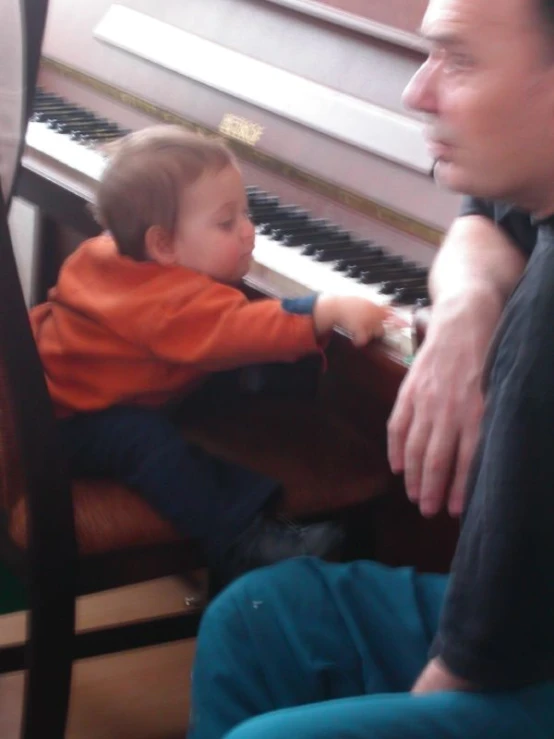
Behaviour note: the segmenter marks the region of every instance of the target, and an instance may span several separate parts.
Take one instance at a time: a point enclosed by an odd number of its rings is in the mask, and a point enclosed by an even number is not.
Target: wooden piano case
[[[419,153],[393,150],[386,139],[375,153],[366,132],[350,130],[339,106],[311,130],[306,117],[300,125],[284,109],[274,113],[278,102],[256,103],[254,86],[243,99],[240,89],[231,94],[217,71],[199,82],[122,51],[98,40],[94,32],[113,10],[108,0],[84,7],[67,28],[67,0],[53,0],[40,80],[44,87],[132,129],[160,120],[176,120],[189,127],[225,135],[239,155],[247,183],[259,186],[361,235],[387,244],[393,252],[430,265],[446,224],[457,210],[457,201],[434,189]],[[190,437],[213,451],[283,479],[290,513],[314,517],[340,512],[352,530],[350,556],[372,556],[389,564],[406,564],[437,571],[447,570],[456,539],[458,525],[445,515],[426,522],[406,499],[401,479],[392,476],[386,460],[386,422],[407,368],[398,356],[378,343],[357,351],[338,333],[328,346],[325,372],[316,371],[310,362],[284,373],[293,384],[286,394],[277,390],[218,403],[191,404],[187,425]],[[214,0],[209,3],[191,0],[186,14],[181,4],[171,3],[160,19],[197,39],[243,55],[229,62],[260,61],[285,74],[294,86],[301,79],[313,82],[313,101],[328,102],[335,83],[347,88],[346,108],[360,104],[369,123],[391,122],[409,143],[417,125],[401,111],[400,90],[423,58],[413,25],[425,3],[401,2],[303,2],[294,0]],[[41,170],[28,150],[17,194],[39,207],[38,299],[43,299],[62,260],[83,237],[98,232],[80,188],[71,186],[71,173]],[[153,13],[150,3],[137,0],[129,5],[139,13]],[[244,286],[254,298],[274,293],[258,287]],[[369,78],[376,63],[383,73]],[[360,57],[369,65],[360,70]]]

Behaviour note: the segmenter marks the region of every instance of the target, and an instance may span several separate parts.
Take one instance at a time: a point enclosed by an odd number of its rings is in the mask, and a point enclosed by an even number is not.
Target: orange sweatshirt
[[[99,410],[117,404],[159,405],[197,385],[207,373],[261,362],[292,361],[319,350],[311,316],[286,313],[278,300],[249,301],[239,290],[216,282],[209,277],[179,266],[164,267],[152,262],[138,262],[119,254],[111,237],[105,234],[85,242],[63,264],[56,287],[49,292],[48,301],[30,310],[31,323],[51,395],[58,415],[65,416],[77,411]]]

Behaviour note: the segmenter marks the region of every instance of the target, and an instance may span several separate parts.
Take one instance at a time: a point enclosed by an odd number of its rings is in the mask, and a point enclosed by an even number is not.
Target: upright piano
[[[426,0],[174,0],[156,4],[148,0],[98,0],[77,5],[70,0],[51,0],[34,112],[28,131],[17,195],[35,206],[38,236],[36,300],[43,299],[64,257],[85,237],[99,232],[89,206],[105,162],[101,144],[129,131],[162,121],[225,138],[238,156],[248,187],[250,206],[257,231],[254,261],[243,287],[254,296],[292,296],[320,290],[361,295],[394,306],[407,325],[388,329],[385,339],[356,351],[344,336],[335,335],[327,352],[328,364],[312,397],[292,405],[310,418],[290,464],[300,465],[314,427],[328,429],[323,447],[310,450],[311,485],[318,485],[314,454],[333,468],[333,453],[345,479],[349,472],[343,456],[362,438],[383,470],[377,492],[344,480],[331,507],[358,505],[380,493],[362,526],[373,533],[371,555],[394,564],[405,562],[435,569],[447,567],[457,529],[446,517],[424,522],[406,500],[402,485],[386,469],[386,420],[415,350],[412,320],[415,307],[428,304],[426,275],[446,228],[458,210],[458,197],[437,188],[430,175],[431,164],[422,138],[422,122],[403,109],[400,95],[424,56],[416,31]],[[214,441],[208,424],[202,431],[205,444],[225,454],[221,437]],[[242,429],[254,420],[237,421]]]

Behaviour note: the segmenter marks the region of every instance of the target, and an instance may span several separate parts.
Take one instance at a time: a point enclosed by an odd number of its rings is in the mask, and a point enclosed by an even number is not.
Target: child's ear
[[[165,266],[174,264],[176,259],[173,239],[167,230],[160,226],[150,226],[145,234],[145,252],[147,257],[151,260]]]

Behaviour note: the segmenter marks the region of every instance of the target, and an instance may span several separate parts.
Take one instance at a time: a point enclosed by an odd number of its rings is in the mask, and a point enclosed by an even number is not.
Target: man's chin
[[[451,162],[447,162],[442,160],[437,160],[433,166],[432,175],[438,186],[444,189],[459,193],[469,193],[470,178]]]

